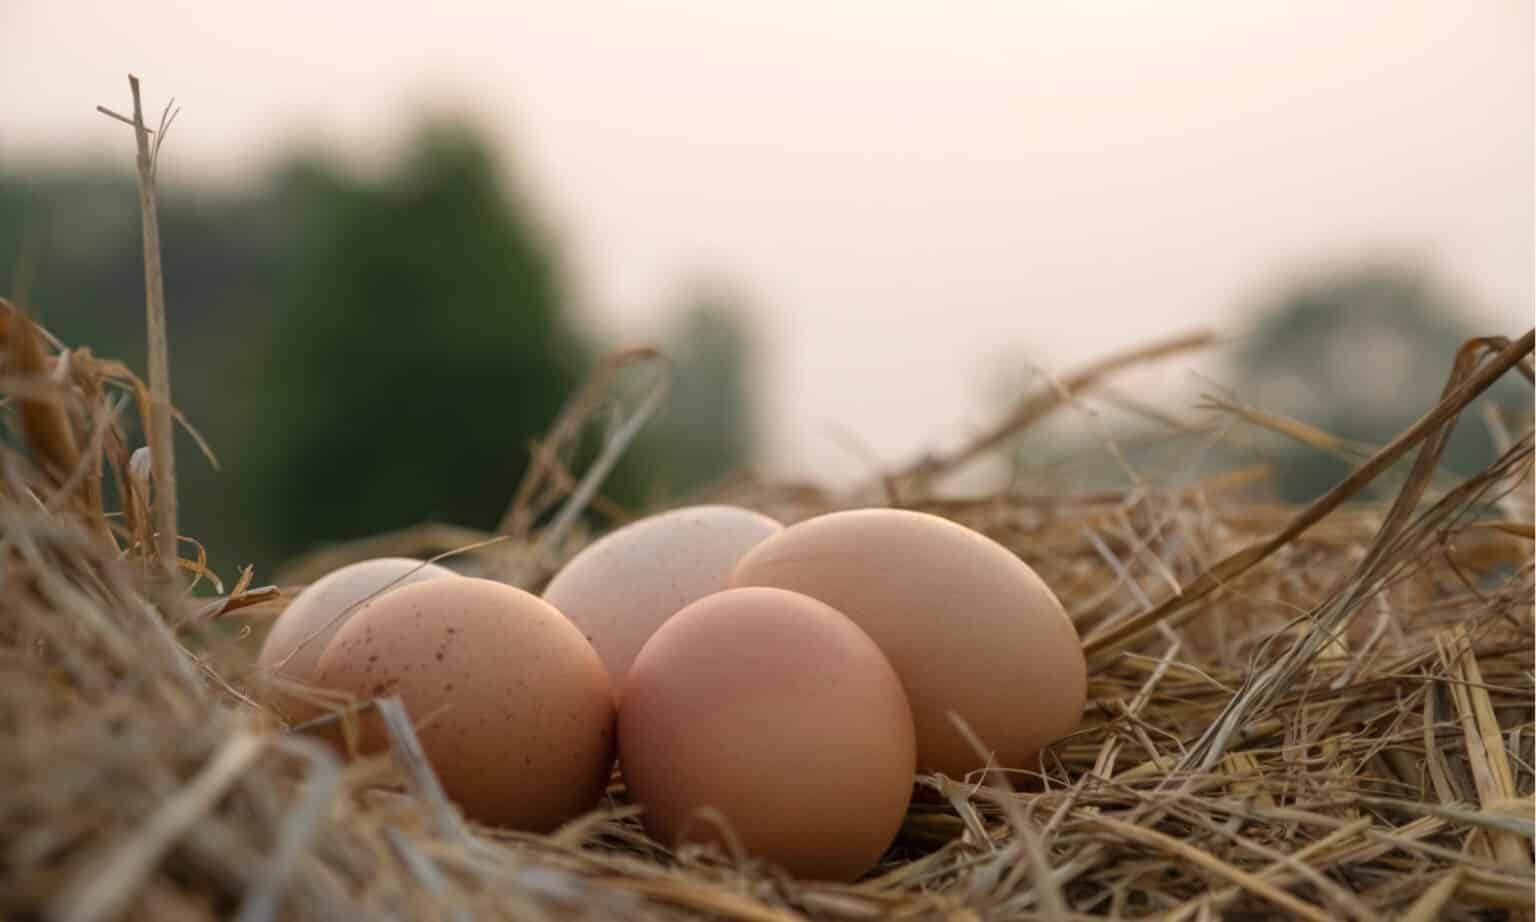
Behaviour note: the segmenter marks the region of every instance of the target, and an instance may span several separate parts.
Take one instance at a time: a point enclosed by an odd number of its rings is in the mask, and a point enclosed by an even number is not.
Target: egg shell
[[[258,665],[272,674],[299,682],[313,683],[320,656],[331,639],[344,624],[375,597],[385,592],[424,580],[458,576],[452,570],[419,560],[400,557],[384,557],[353,563],[328,573],[299,592],[273,623],[258,654]],[[285,700],[290,696],[272,695],[273,704],[291,716],[316,716],[300,702]]]
[[[596,806],[610,778],[614,757],[614,714],[607,674],[585,638],[558,611],[534,595],[492,580],[461,577],[413,584],[383,595],[338,631],[320,658],[317,684],[353,694],[359,700],[398,694],[417,728],[422,746],[447,795],[467,816],[485,824],[543,832]],[[371,711],[363,715],[360,749],[364,754],[384,750],[389,742],[379,716]]]
[[[622,679],[639,650],[659,626],[686,605],[725,588],[731,569],[744,552],[783,528],[779,522],[751,510],[727,505],[705,505],[680,508],[645,518],[615,530],[577,553],[548,584],[542,595],[582,630],[598,653],[613,680],[616,691],[621,693]]]
[[[803,877],[848,881],[874,866],[898,833],[911,795],[915,763],[915,739],[909,706],[897,675],[871,639],[848,619],[818,600],[783,590],[754,588],[722,591],[691,604],[665,622],[642,648],[625,680],[620,710],[620,767],[632,798],[644,808],[641,819],[653,837],[670,846],[682,841],[724,843],[717,826],[696,812],[707,806],[721,812],[745,850]]]
[[[953,521],[925,513],[892,509],[862,509],[825,514],[792,525],[742,556],[730,579],[731,586],[774,586],[816,597],[847,615],[874,639],[899,674],[914,711],[920,771],[961,777],[987,764],[951,721],[947,712],[957,713],[995,755],[996,767],[1036,769],[1038,751],[1078,727],[1086,697],[1086,665],[1079,635],[1057,598],[1031,567],[1002,545]]]

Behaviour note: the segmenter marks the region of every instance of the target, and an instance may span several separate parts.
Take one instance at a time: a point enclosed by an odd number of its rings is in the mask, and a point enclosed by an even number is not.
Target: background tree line
[[[223,469],[214,472],[184,433],[177,434],[184,531],[206,543],[214,568],[226,576],[248,562],[264,573],[316,545],[430,521],[494,527],[526,467],[529,449],[606,348],[574,310],[571,273],[538,213],[473,125],[429,119],[384,176],[372,180],[322,156],[293,156],[243,191],[214,193],[162,180],[160,211],[175,400],[214,447]],[[0,170],[0,290],[21,298],[65,341],[145,368],[140,222],[133,176],[108,170]],[[736,294],[716,284],[683,299],[675,327],[657,338],[676,365],[672,400],[607,483],[606,495],[631,508],[709,484],[745,461],[753,448],[750,333]]]
[[[1216,367],[1196,382],[1211,404],[1198,413],[1188,403],[1173,406],[1122,390],[1114,382],[1088,399],[1097,415],[1088,426],[1078,410],[1061,414],[1020,438],[1011,455],[1019,474],[1050,487],[1084,491],[1121,489],[1131,485],[1127,467],[1154,483],[1186,483],[1240,467],[1264,464],[1270,476],[1249,491],[1295,503],[1308,503],[1336,485],[1373,452],[1406,429],[1438,403],[1459,348],[1470,338],[1492,335],[1519,336],[1524,330],[1485,329],[1453,285],[1422,262],[1380,254],[1300,270],[1281,277],[1245,304],[1246,316],[1217,327],[1226,340]],[[1500,437],[1516,439],[1532,426],[1533,388],[1520,374],[1511,371],[1461,414],[1439,465],[1447,477],[1469,477],[1496,460]],[[1239,416],[1237,410],[1253,410],[1312,428],[1311,443]],[[1367,486],[1356,499],[1375,500],[1390,494],[1396,481],[1389,477]],[[1105,438],[1114,440],[1116,452],[1106,451]],[[1179,423],[1160,415],[1168,409]]]
[[[175,399],[218,451],[224,470],[213,471],[184,434],[178,434],[185,531],[206,543],[215,569],[227,575],[248,562],[264,573],[313,546],[433,520],[484,528],[493,527],[527,465],[528,449],[608,344],[584,326],[574,304],[571,269],[526,194],[471,124],[428,119],[383,176],[365,179],[346,164],[307,154],[290,157],[239,192],[214,192],[163,181],[161,211]],[[1236,399],[1368,445],[1390,439],[1435,401],[1457,345],[1477,333],[1458,295],[1426,270],[1397,262],[1366,262],[1291,278],[1252,306],[1253,324],[1232,354],[1228,382]],[[133,176],[109,170],[33,167],[0,169],[0,291],[22,299],[63,339],[144,368],[142,256]],[[724,285],[700,286],[677,306],[675,326],[656,337],[678,368],[670,402],[608,483],[607,496],[631,508],[676,499],[751,460],[754,450],[754,341],[740,296]],[[1352,460],[1271,437],[1260,452],[1278,471],[1272,487],[1285,499],[1304,502],[1330,487],[1349,469]],[[1491,432],[1474,413],[1461,424],[1444,464],[1470,474],[1494,456]],[[1510,379],[1489,397],[1517,427],[1530,418],[1531,388]],[[1139,449],[1130,459],[1142,470],[1167,470],[1189,455],[1183,446],[1171,454]],[[1117,471],[1078,464],[1073,483],[1117,480]],[[1223,447],[1205,457],[1207,467],[1254,460]]]

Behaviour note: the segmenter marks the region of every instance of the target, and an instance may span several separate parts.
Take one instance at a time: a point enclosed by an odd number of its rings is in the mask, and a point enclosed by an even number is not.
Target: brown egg
[[[1038,750],[1078,727],[1086,698],[1086,665],[1078,634],[1057,598],[1031,568],[999,543],[947,519],[903,509],[866,509],[825,514],[793,525],[746,553],[732,574],[731,586],[776,586],[819,598],[845,614],[874,638],[901,678],[912,706],[917,735],[919,770],[960,777],[986,764],[946,715],[952,711],[963,718],[1003,768],[1036,768]]]
[[[620,528],[583,549],[559,571],[544,591],[543,597],[570,618],[590,640],[609,672],[616,691],[622,690],[622,679],[638,651],[661,624],[689,603],[726,588],[727,577],[743,553],[783,527],[779,522],[751,510],[727,505],[703,505],[680,508],[648,517]]]
[[[620,711],[620,765],[632,798],[645,808],[641,819],[652,836],[670,846],[682,841],[725,843],[716,826],[697,812],[704,807],[720,811],[746,850],[804,877],[852,881],[876,864],[899,830],[913,788],[915,745],[909,705],[894,671],[868,636],[834,609],[809,597],[774,588],[722,591],[691,604],[662,624],[641,650],[626,678]]]
[[[313,683],[321,654],[330,640],[343,625],[375,597],[387,591],[424,580],[457,576],[451,569],[418,560],[398,556],[367,560],[344,566],[327,574],[303,589],[283,611],[270,628],[258,655],[258,665],[272,674],[299,682]],[[272,694],[272,704],[287,713],[291,720],[317,716],[319,709],[307,706],[302,702],[286,700],[289,696]]]
[[[381,596],[338,632],[320,658],[317,683],[365,699],[398,694],[417,727],[421,743],[447,794],[472,819],[491,825],[543,832],[596,806],[605,789],[613,764],[613,705],[606,672],[582,634],[554,608],[527,592],[490,580],[463,577],[412,584]],[[388,748],[386,732],[376,713],[367,712],[362,722],[361,751],[372,752]]]

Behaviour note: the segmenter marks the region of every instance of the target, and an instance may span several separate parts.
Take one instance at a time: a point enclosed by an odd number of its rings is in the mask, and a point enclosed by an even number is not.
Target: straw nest
[[[645,413],[621,422],[591,471],[569,472],[561,461],[623,365],[657,360],[629,352],[604,367],[554,427],[497,535],[430,527],[337,549],[295,566],[277,587],[253,587],[249,574],[214,596],[186,592],[186,573],[211,586],[193,541],[182,539],[181,584],[165,579],[153,526],[159,487],[121,436],[126,413],[152,417],[154,398],[123,366],[62,345],[4,304],[6,434],[0,469],[0,916],[21,919],[826,919],[1471,919],[1528,918],[1533,910],[1532,433],[1503,431],[1498,462],[1465,482],[1435,472],[1447,433],[1472,398],[1505,373],[1530,374],[1531,337],[1471,341],[1456,357],[1442,401],[1315,505],[1296,509],[1255,499],[1242,488],[1263,472],[1133,489],[1120,495],[947,497],[934,487],[951,468],[991,451],[1120,368],[1204,344],[1200,336],[1137,350],[1053,383],[963,450],[890,476],[869,496],[740,482],[717,496],[793,520],[843,505],[887,503],[945,514],[1013,548],[1056,589],[1079,626],[1091,664],[1090,702],[1081,729],[1024,770],[964,779],[920,776],[905,827],[882,865],[855,886],[801,882],[741,855],[665,848],[645,838],[617,778],[603,810],[544,837],[473,827],[441,798],[398,700],[377,701],[395,735],[390,756],[345,763],[259,705],[251,641],[302,582],[338,563],[379,553],[460,551],[446,562],[535,587],[585,539],[574,510],[591,507],[604,470]],[[1218,409],[1327,448],[1327,435],[1232,404]],[[1377,505],[1343,502],[1371,482],[1391,484],[1394,501]],[[117,499],[103,510],[108,477]]]

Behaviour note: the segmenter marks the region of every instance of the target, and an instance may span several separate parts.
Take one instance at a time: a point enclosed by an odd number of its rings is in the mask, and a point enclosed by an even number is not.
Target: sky
[[[650,3],[435,0],[389,12],[363,1],[0,0],[0,157],[73,155],[130,161],[131,133],[92,111],[97,104],[127,108],[126,73],[141,76],[152,109],[174,95],[183,112],[162,156],[161,180],[238,181],[299,143],[331,145],[367,162],[388,154],[421,108],[444,101],[481,117],[507,148],[514,171],[561,238],[590,323],[629,343],[656,337],[691,279],[722,276],[749,293],[761,339],[767,470],[837,482],[960,440],[996,412],[1000,381],[1019,381],[1030,366],[1059,372],[1106,352],[1199,326],[1241,336],[1253,303],[1291,273],[1384,251],[1424,261],[1463,293],[1488,331],[1517,335],[1532,324],[1536,154],[1532,3],[1515,0],[1406,0],[1186,2],[686,0]],[[1208,365],[1175,361],[1143,385],[1184,399]]]

